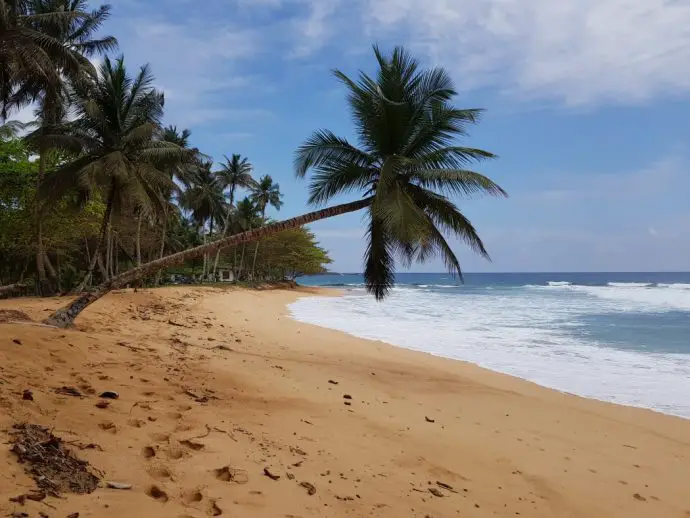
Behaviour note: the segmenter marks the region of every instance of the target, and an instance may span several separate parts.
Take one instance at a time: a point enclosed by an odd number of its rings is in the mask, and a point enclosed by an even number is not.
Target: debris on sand
[[[311,496],[315,494],[316,492],[316,487],[312,484],[308,482],[304,481],[299,484],[299,485],[307,490],[307,494]]]
[[[277,474],[272,471],[269,467],[265,467],[263,470],[264,475],[272,480],[276,481],[280,479],[280,475]]]
[[[106,487],[113,489],[124,490],[128,490],[132,489],[133,485],[132,484],[116,482],[114,481],[106,481]]]
[[[32,401],[34,400],[32,391],[30,389],[26,389],[23,391],[22,398],[24,400]]]
[[[62,395],[65,395],[75,397],[83,397],[83,394],[77,389],[73,387],[65,386],[63,386],[56,389],[55,388],[55,393]]]
[[[437,497],[442,498],[445,496],[440,490],[434,487],[431,487],[427,489],[431,494]]]
[[[109,399],[117,399],[119,398],[119,394],[117,392],[113,391],[106,391],[102,393],[101,393],[99,397]]]
[[[78,459],[63,445],[63,441],[51,433],[48,429],[36,424],[15,424],[11,433],[13,446],[11,450],[17,457],[20,463],[26,464],[25,470],[35,481],[39,489],[49,495],[57,497],[62,492],[67,491],[80,494],[93,492],[98,486],[99,478],[90,472],[88,468],[88,462]]]
[[[426,422],[431,423],[435,423],[435,419],[433,419],[427,416],[425,416],[425,418]]]

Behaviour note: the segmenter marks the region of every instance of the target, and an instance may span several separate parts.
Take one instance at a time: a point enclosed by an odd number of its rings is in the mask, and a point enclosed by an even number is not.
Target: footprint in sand
[[[222,481],[235,483],[238,484],[246,484],[248,481],[248,475],[246,471],[241,469],[236,469],[229,466],[225,466],[214,470],[214,474],[217,479]]]
[[[171,445],[166,451],[167,457],[172,460],[179,460],[185,456],[185,451],[178,445]]]
[[[184,503],[188,505],[192,505],[201,502],[203,499],[203,495],[200,490],[191,490],[185,491],[182,495],[182,499]]]
[[[207,513],[210,516],[218,516],[223,514],[223,513],[219,506],[218,506],[216,501],[212,499],[209,503],[209,507]]]
[[[162,503],[166,503],[169,499],[167,493],[154,484],[146,490],[146,494],[152,498]]]
[[[142,456],[147,459],[150,459],[156,456],[156,450],[153,446],[147,446],[143,448],[142,452]]]
[[[150,476],[155,479],[160,480],[164,480],[173,479],[173,475],[171,471],[167,467],[163,465],[157,465],[151,467],[147,470]]]

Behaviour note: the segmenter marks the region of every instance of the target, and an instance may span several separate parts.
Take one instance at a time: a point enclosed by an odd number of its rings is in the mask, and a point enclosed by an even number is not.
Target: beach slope
[[[580,517],[584,518],[689,517],[690,421],[644,410],[618,406],[567,395],[470,365],[360,339],[338,332],[291,321],[286,306],[305,291],[257,291],[186,287],[112,293],[85,311],[76,329],[58,330],[17,323],[0,323],[0,463],[0,515],[25,512],[28,516],[131,517],[400,517]],[[11,451],[11,430],[16,423],[40,424],[50,429],[103,480],[132,485],[131,489],[98,488],[92,493],[20,503],[9,499],[35,490],[35,484]],[[22,310],[36,322],[66,301],[55,299],[0,300],[0,310]],[[103,391],[116,391],[119,397],[98,406]]]

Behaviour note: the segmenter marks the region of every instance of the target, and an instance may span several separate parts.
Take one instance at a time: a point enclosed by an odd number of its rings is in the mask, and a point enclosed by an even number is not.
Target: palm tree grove
[[[459,238],[474,251],[489,258],[481,239],[452,198],[484,194],[505,197],[505,192],[487,177],[471,170],[471,165],[494,157],[493,153],[461,145],[471,125],[478,123],[482,110],[455,108],[453,82],[444,68],[425,68],[402,46],[388,52],[373,46],[376,74],[360,73],[355,79],[336,69],[334,77],[346,95],[356,138],[352,141],[321,128],[306,136],[292,157],[295,176],[305,180],[313,211],[283,220],[275,219],[285,200],[278,181],[253,167],[251,158],[232,148],[223,157],[211,157],[189,143],[194,129],[180,128],[166,118],[165,92],[156,87],[155,70],[131,56],[119,55],[117,38],[106,34],[110,5],[93,8],[84,0],[0,0],[0,296],[31,294],[46,296],[72,294],[71,302],[48,317],[46,324],[68,327],[82,310],[113,289],[177,283],[237,282],[252,285],[326,272],[331,259],[305,224],[362,210],[366,228],[362,269],[368,291],[378,300],[386,297],[394,283],[395,265],[407,266],[440,256],[450,272],[460,276],[462,268],[448,240]],[[36,117],[29,123],[14,122],[12,115],[30,106]],[[345,196],[351,202],[332,204],[332,199]]]

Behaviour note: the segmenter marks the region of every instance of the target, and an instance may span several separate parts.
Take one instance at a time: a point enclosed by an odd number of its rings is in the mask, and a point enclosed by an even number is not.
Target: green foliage
[[[7,284],[36,276],[37,293],[51,292],[54,285],[65,291],[96,278],[106,286],[122,270],[267,224],[267,209],[280,210],[283,203],[279,186],[268,174],[255,181],[250,161],[235,153],[216,171],[213,160],[190,146],[191,131],[170,125],[163,128],[164,94],[153,86],[154,78],[148,64],[130,76],[123,57],[112,60],[106,56],[96,71],[88,57],[114,50],[118,40],[100,34],[111,9],[107,4],[92,10],[87,0],[0,0],[0,123],[0,224],[0,283]],[[361,73],[355,81],[338,70],[334,74],[345,86],[358,141],[356,146],[326,130],[316,131],[297,151],[294,165],[298,177],[311,172],[309,203],[322,204],[341,194],[356,193],[363,199],[309,215],[311,221],[367,207],[368,237],[365,259],[365,277],[368,289],[380,300],[392,286],[396,259],[406,265],[440,255],[450,270],[461,274],[459,263],[445,236],[458,236],[481,255],[489,257],[475,229],[449,197],[479,194],[506,195],[502,189],[486,177],[469,169],[471,164],[493,157],[492,153],[456,144],[479,119],[480,110],[455,108],[451,102],[456,93],[447,72],[439,68],[425,70],[401,47],[388,56],[373,48],[379,69],[374,77]],[[331,260],[308,229],[291,227],[306,222],[302,216],[254,234],[264,237],[249,250],[246,244],[222,252],[221,268],[231,269],[240,280],[288,279],[323,272]],[[178,270],[192,273],[205,280],[214,280],[220,253],[212,246],[188,253],[191,259]],[[6,121],[8,112],[31,103],[36,107],[36,120],[25,127]],[[137,276],[175,262],[175,257],[135,271]],[[24,138],[17,138],[17,130],[30,131]]]
[[[434,256],[441,256],[451,273],[462,274],[459,262],[446,240],[445,233],[459,237],[475,251],[488,258],[488,254],[474,227],[447,196],[481,194],[504,196],[505,192],[487,177],[467,169],[468,165],[495,156],[483,150],[455,145],[455,140],[466,136],[468,127],[478,122],[481,110],[456,108],[450,103],[456,93],[449,75],[442,67],[425,70],[402,48],[397,48],[387,57],[375,45],[374,52],[379,68],[374,78],[361,71],[356,81],[339,71],[334,73],[348,91],[348,100],[358,139],[358,147],[326,130],[317,131],[298,148],[294,163],[296,174],[300,177],[312,170],[309,201],[313,204],[322,204],[341,194],[354,192],[373,199],[368,210],[368,229],[364,273],[367,289],[379,299],[383,298],[394,284],[395,258],[407,266],[414,262],[423,262]]]
[[[326,267],[332,262],[326,250],[319,246],[313,233],[305,227],[300,227],[274,234],[260,241],[255,270],[255,279],[270,280],[293,280],[300,276],[327,272]],[[227,266],[233,265],[239,250],[232,248],[223,253],[223,264]]]

